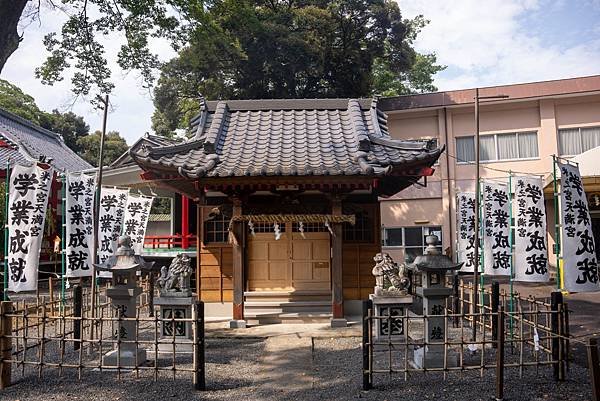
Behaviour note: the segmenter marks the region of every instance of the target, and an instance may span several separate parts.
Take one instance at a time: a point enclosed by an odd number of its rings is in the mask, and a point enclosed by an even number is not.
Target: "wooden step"
[[[297,313],[272,313],[250,314],[246,314],[245,317],[249,324],[261,324],[299,323],[325,323],[331,321],[332,313],[321,313],[299,312]]]
[[[284,302],[303,301],[331,301],[331,292],[327,290],[328,291],[250,291],[243,293],[247,302],[258,302],[262,301],[269,302],[280,301]]]

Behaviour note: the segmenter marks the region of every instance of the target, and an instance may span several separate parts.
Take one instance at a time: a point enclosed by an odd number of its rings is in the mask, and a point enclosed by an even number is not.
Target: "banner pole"
[[[557,159],[556,155],[552,155],[553,161],[553,186],[554,208],[555,230],[555,240],[554,251],[556,258],[556,281],[557,289],[560,290],[562,286],[561,279],[560,253],[561,249],[560,229],[560,225],[559,218],[560,220],[559,201],[558,196],[557,173],[556,165],[557,163]]]
[[[8,262],[9,220],[9,203],[10,181],[10,160],[7,160],[6,168],[5,187],[5,230],[4,253],[4,266],[3,289],[3,300],[6,301],[8,300]]]
[[[66,199],[66,194],[67,178],[65,172],[62,175],[62,183],[61,187],[62,199],[62,234],[61,267],[61,304],[64,308],[65,300],[65,286],[66,264]]]
[[[509,307],[510,314],[510,318],[509,322],[510,328],[510,337],[512,341],[513,335],[513,315],[514,293],[514,288],[513,284],[514,280],[514,266],[513,237],[513,205],[512,176],[512,172],[513,171],[509,170],[508,183],[509,205],[509,236],[510,258],[510,309]]]

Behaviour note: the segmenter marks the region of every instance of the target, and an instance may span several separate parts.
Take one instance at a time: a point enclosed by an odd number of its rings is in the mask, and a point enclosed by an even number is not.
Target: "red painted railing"
[[[191,245],[193,248],[196,244],[197,236],[193,234],[189,234],[185,236],[178,234],[173,235],[157,236],[146,236],[144,239],[144,248],[158,249],[163,248],[169,249],[174,248],[188,249]]]

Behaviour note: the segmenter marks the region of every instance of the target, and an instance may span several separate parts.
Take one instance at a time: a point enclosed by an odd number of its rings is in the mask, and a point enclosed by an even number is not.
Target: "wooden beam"
[[[341,322],[344,318],[343,279],[342,247],[343,239],[342,223],[332,223],[332,228],[333,232],[332,239],[331,270],[332,292],[332,325],[346,325],[344,324],[335,324],[335,322]],[[334,197],[332,200],[332,214],[335,216],[342,216],[342,200],[338,197]]]
[[[238,222],[233,223],[232,231],[233,239],[233,321],[244,321],[244,295],[245,283],[244,270],[245,226],[244,222]],[[242,216],[242,202],[240,198],[234,197],[233,200],[233,216]]]
[[[197,205],[197,222],[196,226],[197,238],[196,248],[197,252],[196,281],[196,292],[198,301],[202,300],[201,299],[201,289],[202,291],[201,282],[201,252],[203,243],[204,235],[204,209],[199,202]]]

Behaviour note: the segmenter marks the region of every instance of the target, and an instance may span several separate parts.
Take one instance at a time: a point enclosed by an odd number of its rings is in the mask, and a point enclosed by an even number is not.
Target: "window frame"
[[[514,161],[523,161],[538,160],[540,159],[539,144],[539,136],[537,130],[529,130],[525,131],[520,131],[502,132],[487,134],[481,134],[480,137],[490,137],[494,137],[494,152],[495,158],[487,160],[485,159],[480,159],[481,163],[509,162]],[[517,158],[502,159],[498,158],[499,153],[498,146],[498,135],[514,135],[517,142],[517,151],[519,155]],[[519,135],[523,135],[525,134],[535,134],[537,147],[537,156],[531,157],[520,157],[521,151],[519,144]],[[455,149],[458,149],[457,141],[460,139],[470,138],[475,146],[475,135],[455,136]],[[462,165],[475,164],[475,160],[467,161],[460,160],[459,155],[456,153],[456,164]]]
[[[565,127],[557,128],[556,143],[559,154],[559,156],[564,157],[574,157],[585,152],[591,149],[583,150],[583,140],[582,129],[600,129],[600,125],[593,125],[591,126],[587,126]],[[560,137],[561,131],[566,130],[575,130],[575,128],[578,132],[578,138],[581,145],[582,152],[577,154],[567,154],[562,152]]]
[[[382,245],[381,243],[382,248],[391,249],[404,249],[406,253],[406,249],[416,249],[420,248],[423,252],[427,246],[425,242],[425,229],[429,230],[427,236],[433,228],[434,231],[439,231],[440,235],[439,239],[440,243],[437,247],[442,247],[443,237],[443,226],[439,225],[422,225],[417,226],[382,226]],[[412,246],[414,245],[407,246],[406,243],[405,229],[409,229],[416,228],[421,228],[421,237],[423,240],[422,246]],[[402,229],[402,245],[386,245],[387,238],[386,229]]]

